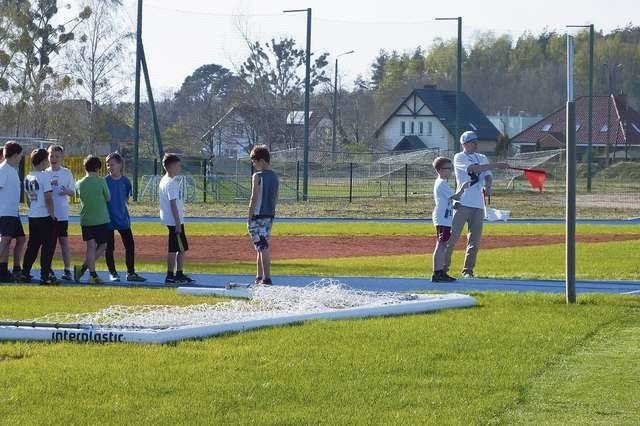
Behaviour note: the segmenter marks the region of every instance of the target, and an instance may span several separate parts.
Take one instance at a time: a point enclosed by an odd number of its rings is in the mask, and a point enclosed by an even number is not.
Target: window
[[[415,130],[414,125],[416,124],[412,121],[410,124],[410,128],[411,130],[410,134],[415,134]]]
[[[545,124],[542,128],[541,130],[545,132],[551,131],[550,130],[552,126],[552,124]]]
[[[473,124],[475,123],[469,122],[469,126],[471,127],[473,131],[477,131],[479,129]]]
[[[427,135],[432,135],[432,122],[428,122],[427,129]]]
[[[608,130],[608,124],[605,124],[601,127],[600,132],[602,133],[606,133]]]
[[[421,122],[419,122],[419,134],[422,135],[424,131],[424,124],[421,120]]]
[[[406,124],[403,120],[401,123],[401,134],[403,134],[404,136],[406,129]]]
[[[631,123],[632,126],[637,133],[640,133],[640,129],[635,123]]]

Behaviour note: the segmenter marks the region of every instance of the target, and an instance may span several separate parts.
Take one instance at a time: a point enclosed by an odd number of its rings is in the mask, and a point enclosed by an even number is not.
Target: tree
[[[295,134],[290,132],[287,123],[281,120],[282,113],[275,113],[278,109],[290,112],[301,109],[305,75],[305,50],[296,48],[296,40],[289,38],[282,38],[277,41],[273,38],[270,43],[251,42],[247,41],[250,53],[247,59],[241,66],[238,73],[242,83],[240,87],[243,98],[256,107],[248,120],[247,125],[260,135],[268,134],[271,140],[262,141],[269,144],[282,143],[286,146],[296,146]],[[312,92],[319,84],[329,82],[326,71],[328,53],[323,53],[312,61],[310,73],[310,91]]]
[[[212,124],[218,121],[230,106],[234,91],[239,83],[237,79],[229,69],[217,64],[207,64],[198,68],[189,76],[185,79],[179,91],[175,93],[174,101],[180,129],[184,130],[186,136],[192,139],[198,140]]]
[[[69,73],[74,76],[79,96],[89,101],[88,116],[89,127],[88,131],[87,150],[93,152],[96,139],[100,131],[96,126],[98,107],[103,104],[110,103],[122,97],[127,92],[123,76],[129,69],[123,65],[127,46],[134,38],[133,34],[120,31],[116,23],[119,11],[122,4],[122,0],[88,0],[87,7],[92,10],[91,16],[83,21],[78,28],[80,35],[77,45],[72,49],[67,51],[66,67]]]
[[[58,88],[65,88],[72,82],[55,71],[52,61],[58,56],[62,48],[74,38],[74,30],[80,23],[91,15],[91,8],[84,7],[76,16],[61,24],[56,24],[58,9],[56,0],[39,0],[33,4],[26,0],[17,0],[12,2],[9,9],[3,8],[3,16],[15,26],[13,30],[14,38],[8,45],[10,62],[4,77],[17,100],[15,107],[17,112],[15,127],[17,136],[21,131],[21,121],[30,106],[32,114],[31,120],[33,136],[45,136],[47,120],[45,106],[48,97]]]

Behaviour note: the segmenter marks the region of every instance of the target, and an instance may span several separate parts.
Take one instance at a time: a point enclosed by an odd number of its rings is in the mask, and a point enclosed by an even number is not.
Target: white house
[[[427,85],[420,89],[414,89],[400,104],[375,132],[374,137],[382,139],[385,149],[392,151],[414,150],[427,148],[445,151],[459,151],[459,142],[455,136],[456,118],[456,91],[438,90],[435,86]],[[472,129],[479,135],[479,151],[494,153],[497,139],[500,134],[495,127],[466,94],[461,92],[461,115],[459,133]]]

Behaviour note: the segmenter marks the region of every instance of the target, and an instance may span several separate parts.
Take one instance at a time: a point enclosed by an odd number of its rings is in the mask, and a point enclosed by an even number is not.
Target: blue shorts
[[[268,242],[270,238],[273,221],[273,217],[264,217],[260,218],[250,218],[247,225],[249,234],[255,247],[256,251],[261,251],[269,248]]]

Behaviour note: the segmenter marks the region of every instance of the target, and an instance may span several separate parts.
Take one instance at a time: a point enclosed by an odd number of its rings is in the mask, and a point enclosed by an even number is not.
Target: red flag
[[[524,170],[524,174],[527,179],[531,185],[535,189],[539,189],[539,192],[542,193],[544,184],[546,179],[546,172],[543,170],[535,170],[529,169],[531,170]]]

